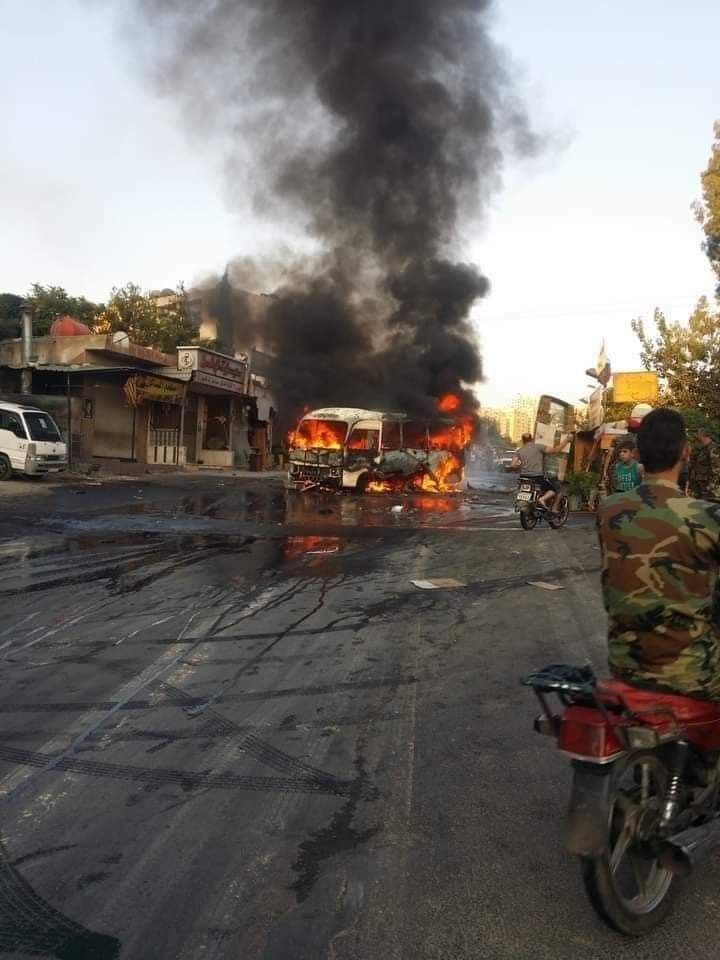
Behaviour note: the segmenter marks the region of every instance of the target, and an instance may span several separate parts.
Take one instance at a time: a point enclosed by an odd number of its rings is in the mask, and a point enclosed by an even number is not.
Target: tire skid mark
[[[89,614],[94,612],[107,604],[107,600],[105,598],[86,607],[80,612],[72,616],[56,626],[48,629],[33,640],[17,645],[15,639],[11,639],[0,645],[0,651],[8,648],[12,648],[12,653],[16,654],[56,635],[60,632],[67,628],[75,625],[86,618]],[[7,657],[6,653],[3,659]]]
[[[175,667],[188,652],[184,647],[153,670],[151,665],[122,699],[85,707],[84,709],[103,711],[102,716],[93,722],[61,753],[42,755],[46,757],[46,762],[37,772],[29,775],[4,792],[0,792],[0,805],[9,802],[28,787],[41,774],[56,768],[64,762],[72,760],[74,755],[83,743],[106,724],[107,720],[119,711],[126,709],[138,709],[137,703],[142,703],[143,710],[156,705],[148,700],[137,701],[137,695]],[[229,611],[222,609],[204,632],[202,637],[195,640],[193,644],[198,645],[219,628]],[[249,615],[254,615],[275,600],[276,589],[270,587],[268,602],[264,605],[260,602],[262,594],[253,601],[253,612]],[[178,641],[182,640],[201,611],[196,609],[189,617],[178,635]],[[186,707],[187,703],[184,698],[178,698],[175,705]],[[70,704],[65,704],[71,710],[78,709]],[[200,699],[198,705],[205,703],[206,699]],[[225,590],[225,595],[230,594],[231,590]],[[259,783],[264,778],[255,778]],[[189,651],[195,649],[191,644]],[[61,708],[60,712],[69,712]],[[248,783],[254,779],[249,777]],[[194,606],[194,601],[188,607]]]
[[[141,691],[167,671],[173,668],[185,653],[183,649],[153,670],[149,668],[145,672],[145,679],[141,679],[125,697],[117,701],[79,735],[72,742],[63,752],[51,758],[46,768],[48,770],[53,769],[63,758],[68,758],[77,751],[81,744],[104,726],[108,719]],[[30,775],[3,793],[0,787],[0,805],[11,800],[28,787],[40,773]],[[179,635],[180,638],[189,630],[200,611],[195,610],[188,618]],[[220,621],[225,612],[221,612],[215,620],[213,626]]]
[[[298,637],[307,636],[320,636],[326,633],[357,629],[368,625],[364,612],[358,612],[338,618],[326,626],[315,628],[293,629],[286,634]],[[250,640],[262,640],[271,639],[277,637],[277,630],[260,632],[237,634],[218,634],[196,641],[200,643],[226,643]],[[170,637],[148,637],[136,636],[128,637],[123,643],[128,646],[139,645],[171,645],[178,642],[176,638]],[[358,623],[340,623],[344,619],[356,619]],[[84,641],[87,646],[99,645],[98,641]],[[194,637],[183,641],[189,644],[196,643]],[[80,642],[77,646],[82,646],[84,642]]]
[[[100,710],[107,710],[109,715],[118,711],[149,710],[164,707],[205,707],[209,705],[208,697],[195,697],[188,695],[187,699],[176,697],[162,697],[152,700],[93,701],[73,702],[60,702],[33,704],[16,702],[0,704],[0,713],[58,713]],[[285,688],[279,688],[267,691],[249,691],[220,695],[213,703],[248,702],[299,696],[319,696],[341,692],[410,685],[423,681],[423,677],[409,676],[396,676],[354,681],[345,681],[332,684]],[[175,664],[171,664],[162,670],[169,669]]]
[[[336,776],[293,757],[265,742],[253,733],[244,731],[234,722],[207,708],[204,712],[207,718],[210,737],[218,733],[224,736],[234,736],[238,747],[258,762],[280,772],[291,774],[329,784],[340,782]],[[184,692],[163,682],[162,686],[183,697]]]
[[[177,785],[187,791],[199,788],[212,789],[238,789],[261,792],[326,794],[344,796],[356,791],[355,781],[306,777],[270,777],[250,776],[231,773],[213,773],[209,771],[187,771],[175,769],[146,767],[88,760],[62,754],[54,755],[17,748],[0,743],[0,760],[21,766],[35,767],[41,770],[52,770],[95,777],[147,783],[154,785]]]
[[[35,891],[11,862],[4,845],[0,839],[0,951],[32,955],[49,955],[68,960],[83,957],[95,960],[115,960],[119,957],[121,944],[117,938],[91,931],[54,908]]]
[[[403,715],[396,711],[367,712],[361,716],[346,715],[337,717],[323,715],[321,719],[312,718],[307,720],[293,716],[282,720],[278,724],[262,723],[239,723],[234,725],[232,730],[222,730],[211,724],[204,724],[199,728],[190,730],[178,728],[164,730],[158,729],[127,727],[113,729],[109,731],[113,743],[132,742],[140,740],[180,741],[204,740],[213,737],[220,738],[233,737],[240,733],[271,730],[284,733],[347,726],[360,726],[373,722],[390,722],[400,720]],[[39,729],[24,729],[13,731],[10,735],[14,742],[25,740],[35,740],[51,736],[51,731]]]
[[[117,581],[134,572],[146,568],[153,560],[153,555],[157,555],[157,564],[162,564],[161,569],[149,571],[143,576],[139,576],[130,584],[124,583],[118,590],[122,596],[138,591],[161,578],[185,568],[191,567],[227,550],[224,546],[207,546],[189,555],[184,550],[167,554],[158,546],[149,556],[127,561],[123,557],[110,559],[104,564],[78,573],[74,572],[44,580],[39,580],[23,586],[0,591],[0,598],[11,597],[54,589],[58,587],[79,584],[85,584],[91,581]]]

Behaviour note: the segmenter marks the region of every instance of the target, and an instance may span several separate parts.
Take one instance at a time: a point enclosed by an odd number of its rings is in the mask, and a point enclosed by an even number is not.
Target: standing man
[[[720,591],[717,584],[720,571],[720,504],[684,497],[678,486],[680,468],[689,451],[684,421],[676,411],[660,408],[645,416],[638,433],[638,448],[646,473],[641,487],[606,498],[599,507],[598,526],[603,565],[602,590],[609,621],[609,667],[613,676],[633,686],[720,700]]]
[[[522,436],[522,446],[515,452],[511,466],[512,470],[519,471],[520,475],[533,480],[541,486],[542,494],[538,501],[543,507],[548,508],[550,499],[553,499],[553,513],[557,513],[562,492],[562,486],[558,480],[549,478],[545,475],[544,457],[560,454],[571,442],[572,437],[564,437],[556,447],[548,448],[534,442],[531,434],[525,432]]]
[[[720,501],[720,451],[714,441],[707,428],[698,428],[696,436],[696,444],[691,454],[688,477],[688,485],[691,495],[698,499],[713,501]]]

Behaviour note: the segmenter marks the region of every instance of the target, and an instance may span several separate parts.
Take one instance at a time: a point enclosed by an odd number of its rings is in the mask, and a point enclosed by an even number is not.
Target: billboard
[[[640,372],[613,373],[613,402],[618,403],[655,403],[658,398],[658,380],[657,373],[644,371]]]

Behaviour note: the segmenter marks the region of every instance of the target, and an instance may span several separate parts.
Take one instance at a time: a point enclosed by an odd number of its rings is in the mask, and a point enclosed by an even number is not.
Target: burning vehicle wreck
[[[451,492],[463,481],[464,452],[472,436],[472,418],[453,419],[442,417],[426,421],[412,418],[405,414],[353,408],[323,408],[306,413],[288,439],[290,448],[288,486],[298,491],[316,487],[365,493],[384,493],[418,490],[429,492]]]

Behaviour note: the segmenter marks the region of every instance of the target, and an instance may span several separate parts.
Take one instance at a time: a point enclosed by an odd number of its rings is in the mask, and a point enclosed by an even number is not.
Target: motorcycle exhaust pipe
[[[708,859],[720,848],[720,818],[715,818],[707,823],[687,829],[668,838],[664,845],[658,858],[659,865],[679,876],[686,877],[691,873],[694,867]]]

